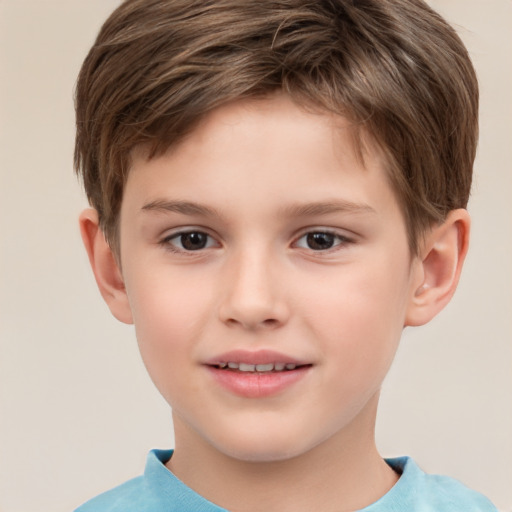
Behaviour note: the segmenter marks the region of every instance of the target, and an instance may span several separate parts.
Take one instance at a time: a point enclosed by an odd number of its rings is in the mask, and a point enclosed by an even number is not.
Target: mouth
[[[221,362],[211,365],[212,366],[220,370],[225,370],[246,373],[244,372],[255,373],[268,373],[287,372],[295,370],[302,367],[311,366],[311,364],[306,364],[286,363],[280,362],[260,364],[254,364],[242,362],[233,362]]]
[[[293,387],[307,375],[314,364],[271,351],[250,352],[246,351],[232,351],[207,362],[206,365],[217,384],[223,389],[236,395],[247,398],[263,398],[278,395]]]

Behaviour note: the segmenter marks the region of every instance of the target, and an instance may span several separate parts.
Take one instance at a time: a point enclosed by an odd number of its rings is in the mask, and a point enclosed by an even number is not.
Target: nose
[[[227,262],[222,276],[221,289],[221,300],[219,312],[221,321],[232,327],[237,326],[249,330],[274,329],[286,323],[289,317],[289,310],[286,298],[286,290],[283,273],[276,261],[268,254],[249,254],[245,252]]]

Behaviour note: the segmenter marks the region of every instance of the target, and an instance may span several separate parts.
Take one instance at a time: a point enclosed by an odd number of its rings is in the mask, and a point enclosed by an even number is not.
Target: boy
[[[487,499],[449,478],[425,475],[408,457],[384,461],[375,448],[374,429],[380,387],[394,357],[403,327],[425,324],[447,304],[455,291],[468,245],[470,220],[466,210],[476,145],[478,92],[475,75],[463,44],[448,24],[420,0],[317,1],[295,0],[244,2],[229,0],[127,0],[106,21],[80,72],[76,93],[77,133],[75,160],[92,207],[80,216],[82,235],[100,291],[117,320],[134,324],[142,357],[157,388],[172,408],[176,443],[174,451],[151,451],[144,475],[86,503],[78,511],[353,511],[495,511]]]

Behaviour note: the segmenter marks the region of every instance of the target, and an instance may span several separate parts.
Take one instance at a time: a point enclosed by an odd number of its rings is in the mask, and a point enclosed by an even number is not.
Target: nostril
[[[249,329],[258,329],[265,328],[269,329],[277,327],[280,323],[278,319],[271,318],[260,321],[252,321],[249,319],[245,319],[247,320],[233,318],[229,318],[226,320],[226,324],[233,327],[240,326]]]

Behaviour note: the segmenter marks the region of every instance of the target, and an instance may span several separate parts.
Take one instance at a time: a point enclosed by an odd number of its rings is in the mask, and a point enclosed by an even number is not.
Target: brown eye
[[[192,251],[197,251],[215,246],[215,241],[211,236],[206,233],[198,231],[189,231],[178,233],[169,237],[164,240],[164,243],[177,251],[187,252]]]
[[[314,250],[327,250],[333,247],[335,243],[337,237],[333,234],[329,233],[318,232],[314,233],[308,233],[306,236],[306,243],[308,248]]]
[[[311,231],[306,233],[297,240],[294,245],[299,248],[306,249],[317,252],[328,251],[331,249],[342,248],[342,247],[352,243],[352,240],[340,234],[328,231]]]
[[[190,251],[199,250],[205,248],[207,244],[208,239],[208,235],[204,233],[198,232],[191,232],[189,233],[185,233],[180,235],[180,241],[183,248]]]

